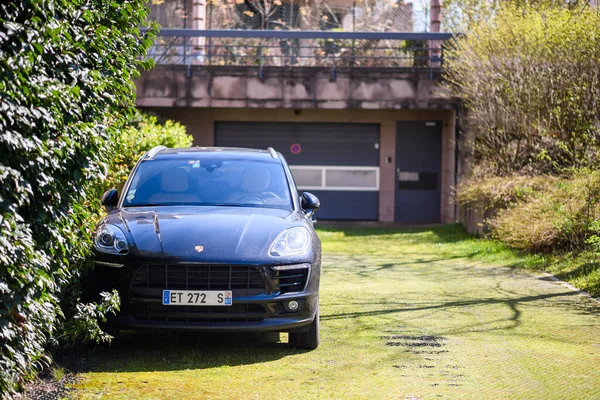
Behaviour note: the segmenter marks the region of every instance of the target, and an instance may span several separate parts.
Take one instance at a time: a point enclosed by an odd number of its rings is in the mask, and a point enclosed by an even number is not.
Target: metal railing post
[[[212,38],[209,37],[207,41],[207,49],[206,51],[208,60],[208,64],[209,66],[212,65]]]
[[[259,45],[257,51],[258,51],[259,63],[259,68],[258,77],[260,80],[264,79],[263,61],[262,46],[263,45]]]

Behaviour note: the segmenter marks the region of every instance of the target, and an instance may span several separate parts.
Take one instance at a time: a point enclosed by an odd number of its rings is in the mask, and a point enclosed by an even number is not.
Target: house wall
[[[145,72],[137,82],[137,105],[143,107],[215,107],[229,108],[360,109],[454,109],[455,100],[449,97],[446,89],[440,85],[440,70],[415,70],[407,68],[337,68],[333,77],[331,67],[301,67],[291,68],[275,67],[265,68],[259,77],[259,68],[252,66],[203,66],[159,65],[152,70]]]
[[[194,138],[194,144],[198,146],[213,146],[215,139],[215,121],[298,122],[359,123],[376,123],[380,125],[380,173],[379,222],[394,222],[396,175],[395,149],[396,145],[396,121],[442,121],[441,211],[441,223],[452,223],[456,219],[452,196],[452,189],[455,184],[455,144],[454,140],[455,124],[455,114],[453,109],[423,110],[401,110],[379,109],[375,110],[355,109],[312,109],[290,108],[266,108],[242,107],[238,108],[173,106],[172,101],[168,101],[165,107],[143,107],[162,116],[179,121],[185,125]]]

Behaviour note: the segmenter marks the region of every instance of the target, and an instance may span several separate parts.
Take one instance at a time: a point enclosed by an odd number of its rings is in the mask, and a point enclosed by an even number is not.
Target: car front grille
[[[185,323],[208,324],[254,323],[263,321],[266,313],[263,306],[255,304],[235,304],[231,306],[170,306],[164,305],[158,302],[141,302],[133,301],[130,307],[130,314],[135,320]]]
[[[168,264],[164,265],[147,265],[139,267],[135,272],[131,282],[131,289],[160,289],[183,290],[245,290],[249,292],[264,292],[265,284],[260,274],[256,268],[251,266],[221,265]]]
[[[278,267],[261,267],[242,265],[167,264],[150,264],[137,267],[132,273],[127,298],[122,310],[137,321],[165,322],[199,324],[236,324],[259,323],[273,313],[260,304],[236,303],[236,298],[273,293],[283,294],[304,291],[311,269],[306,267],[275,269]],[[180,306],[162,304],[162,290],[198,290],[205,291],[214,290],[218,291],[231,290],[233,294],[233,306]],[[264,268],[271,268],[270,272]]]

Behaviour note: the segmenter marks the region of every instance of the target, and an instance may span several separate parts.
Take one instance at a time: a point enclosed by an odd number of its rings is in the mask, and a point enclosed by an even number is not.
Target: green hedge
[[[87,228],[90,212],[84,202],[89,192],[95,193],[96,180],[105,170],[103,163],[111,154],[113,139],[135,97],[133,80],[139,77],[139,69],[150,67],[150,62],[139,61],[153,43],[155,28],[143,35],[137,27],[145,23],[147,16],[144,0],[22,0],[0,4],[0,109],[0,397],[10,396],[23,382],[48,361],[44,350],[49,337],[56,337],[56,327],[63,312],[58,304],[61,293],[70,287],[79,273],[78,267],[88,253]]]
[[[552,184],[523,201],[519,201],[506,209],[499,212],[497,216],[490,221],[491,235],[515,248],[531,251],[540,252],[573,251],[595,250],[598,237],[600,233],[600,172],[579,171],[569,178],[558,179]]]
[[[122,131],[116,144],[118,149],[111,163],[108,176],[104,184],[104,189],[116,188],[120,190],[132,168],[144,152],[156,146],[161,145],[171,148],[191,147],[193,138],[187,134],[184,126],[176,122],[169,120],[164,121],[154,115],[138,112],[130,119],[127,127]]]
[[[600,47],[600,12],[586,2],[572,2],[567,6],[549,1],[501,1],[489,3],[494,7],[487,18],[477,18],[464,34],[449,43],[444,55],[445,82],[452,96],[462,99],[468,110],[462,125],[464,146],[473,150],[473,170],[477,175],[548,174],[557,175],[570,168],[597,168],[600,163]]]
[[[513,176],[504,177],[496,176],[472,178],[458,185],[456,193],[457,201],[462,205],[470,206],[478,208],[506,208],[518,201],[524,201],[541,192],[553,185],[558,181],[557,177],[547,175],[535,176],[522,176],[517,175]]]
[[[498,240],[513,248],[529,253],[534,253],[536,261],[534,268],[547,271],[596,297],[600,297],[600,171],[578,170],[562,177],[546,176],[526,177],[528,176],[483,178],[468,180],[459,186],[457,196],[461,205],[482,210],[493,209],[492,217],[485,221],[488,228],[488,236]]]
[[[80,219],[81,228],[78,233],[81,243],[91,247],[91,234],[96,223],[105,212],[101,206],[99,199],[104,191],[113,188],[121,188],[140,156],[148,150],[159,145],[175,148],[188,147],[192,144],[192,137],[186,134],[185,127],[178,123],[169,120],[161,121],[155,116],[136,111],[124,127],[116,133],[113,144],[114,154],[107,164],[107,173],[105,178],[94,182],[87,191],[87,197],[83,204],[74,206],[82,210],[76,214]],[[72,266],[78,272],[73,275],[68,286],[61,291],[59,298],[64,317],[59,319],[55,335],[51,337],[54,351],[91,341],[100,342],[110,341],[113,337],[102,331],[99,323],[106,320],[106,314],[118,311],[121,302],[115,289],[112,293],[87,293],[87,297],[93,296],[101,301],[82,304],[81,301],[88,272],[93,269],[92,260],[87,257],[73,258]]]
[[[524,176],[483,178],[466,181],[458,187],[457,199],[462,205],[482,209],[493,208],[497,210],[494,217],[486,221],[490,231],[489,235],[514,248],[533,252],[600,251],[600,171],[578,170],[565,177],[544,176],[528,177]]]

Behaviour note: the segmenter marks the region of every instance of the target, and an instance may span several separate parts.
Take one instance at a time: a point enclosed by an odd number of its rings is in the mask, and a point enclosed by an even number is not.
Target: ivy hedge
[[[135,97],[134,79],[138,77],[141,69],[150,67],[152,62],[140,60],[152,44],[156,28],[143,33],[137,28],[147,22],[146,0],[21,0],[0,3],[0,397],[9,397],[24,381],[48,361],[44,349],[49,339],[56,336],[56,328],[62,316],[71,312],[61,310],[59,299],[78,277],[78,266],[88,253],[89,248],[84,227],[90,214],[85,205],[86,196],[94,190],[96,180],[106,172],[104,162],[114,149],[113,138],[126,119]]]
[[[97,222],[105,212],[100,203],[101,194],[109,189],[116,188],[121,190],[130,172],[143,154],[155,146],[162,145],[173,148],[190,147],[193,140],[192,136],[187,134],[184,126],[174,121],[161,119],[154,115],[135,111],[122,128],[118,129],[111,143],[112,147],[111,157],[106,164],[107,174],[89,184],[83,204],[74,206],[82,211],[71,216],[78,218],[78,227],[79,245],[83,245],[85,250],[91,248],[91,236]],[[63,317],[59,319],[55,334],[51,337],[50,348],[54,353],[87,342],[109,342],[113,337],[101,330],[99,322],[106,320],[106,314],[118,311],[121,303],[116,289],[112,292],[94,293],[85,290],[89,271],[93,270],[93,263],[85,251],[83,256],[71,255],[71,269],[75,270],[68,285],[60,293],[59,299]],[[95,298],[97,302],[82,303],[82,298],[88,300]]]
[[[187,134],[185,126],[171,120],[166,120],[152,114],[138,111],[129,120],[126,127],[122,130],[116,143],[117,149],[115,156],[111,159],[111,163],[107,177],[103,184],[102,191],[117,187],[120,193],[126,179],[140,157],[147,151],[158,145],[163,145],[170,148],[178,148],[191,147],[193,140],[192,136]]]

